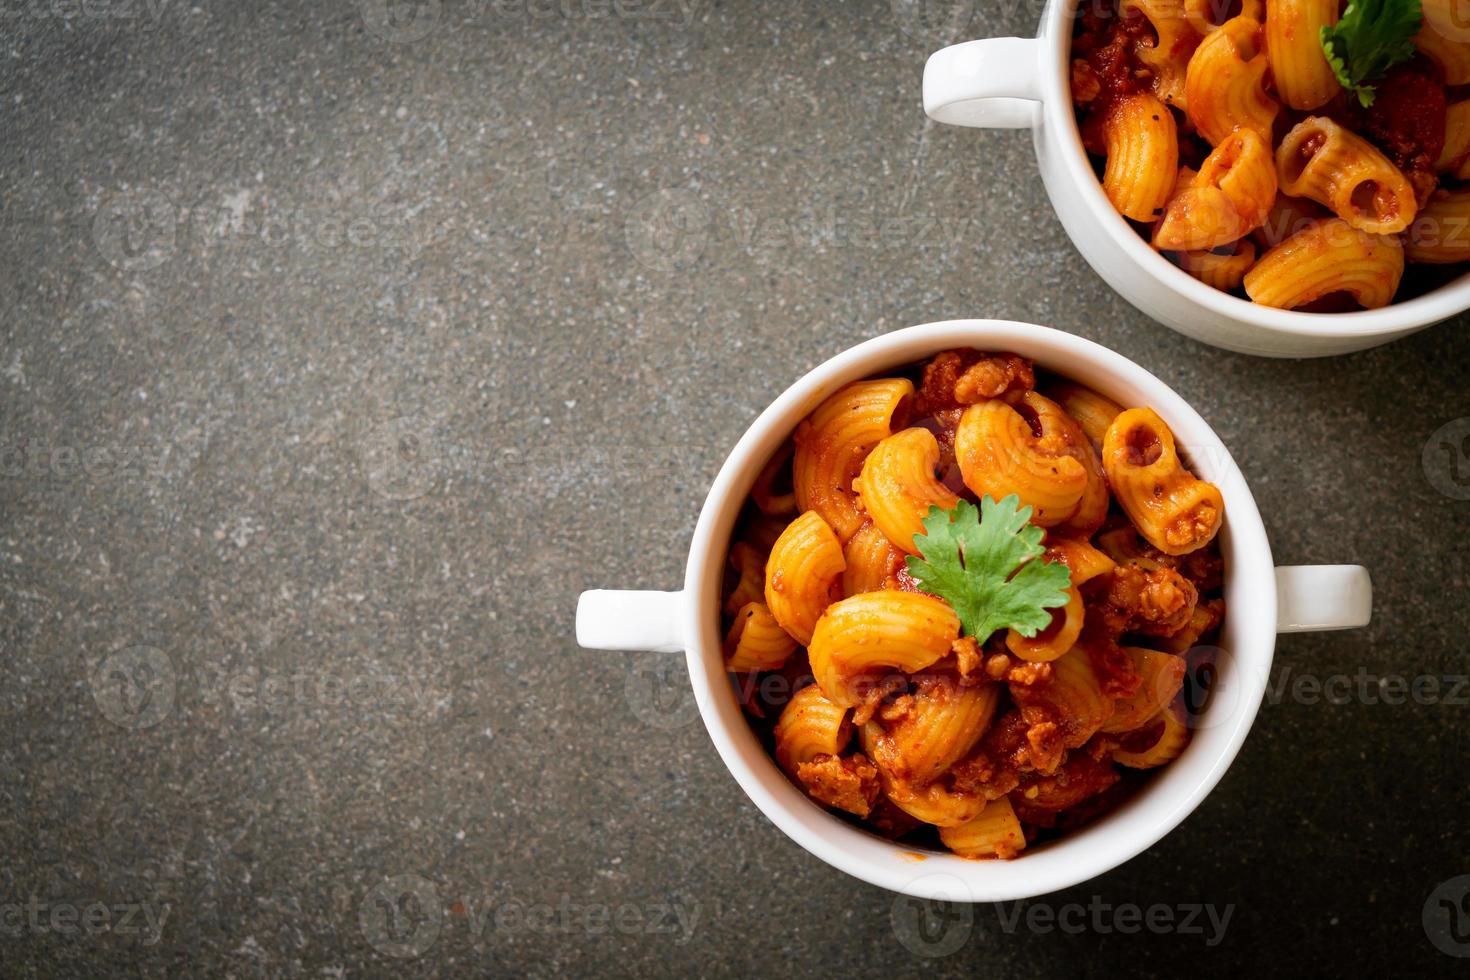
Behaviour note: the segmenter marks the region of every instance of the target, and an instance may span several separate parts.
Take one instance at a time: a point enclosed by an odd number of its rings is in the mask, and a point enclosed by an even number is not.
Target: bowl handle
[[[1278,598],[1277,631],[1283,633],[1310,632],[1364,627],[1370,622],[1372,609],[1372,586],[1368,570],[1361,565],[1314,565],[1310,566],[1282,566],[1275,569]]]
[[[1013,129],[1034,127],[1040,119],[1042,41],[1034,38],[1005,37],[974,40],[946,47],[932,54],[926,63],[923,79],[923,102],[927,115],[937,121],[958,126]]]
[[[677,652],[687,649],[681,622],[684,600],[684,592],[621,590],[592,590],[581,593],[576,610],[576,635],[579,646],[590,649],[611,650],[638,650],[658,652]]]

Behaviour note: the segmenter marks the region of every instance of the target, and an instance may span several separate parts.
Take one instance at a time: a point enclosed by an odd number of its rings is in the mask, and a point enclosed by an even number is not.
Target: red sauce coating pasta
[[[1075,597],[1046,630],[1081,616],[1073,637],[1048,660],[1035,649],[1013,650],[1005,628],[979,636],[943,634],[926,667],[868,670],[852,696],[835,697],[834,654],[812,637],[818,656],[797,648],[782,664],[734,675],[735,695],[788,777],[814,801],[878,834],[919,847],[946,847],[966,857],[1016,858],[1032,842],[1068,832],[1111,810],[1148,777],[1114,756],[1121,748],[1150,749],[1162,728],[1151,722],[1164,709],[1183,711],[1177,689],[1148,702],[1139,651],[1174,662],[1180,674],[1191,661],[1182,655],[1213,639],[1224,615],[1222,561],[1213,541],[1183,556],[1168,556],[1148,544],[1116,495],[1117,484],[1106,483],[1101,522],[1043,530],[1047,558],[1070,569]],[[1097,394],[1037,371],[1031,362],[1012,353],[959,349],[863,383],[914,386],[886,424],[894,440],[917,428],[933,434],[939,453],[924,459],[921,479],[947,483],[955,468],[956,424],[974,406],[1007,406],[1027,423],[1035,452],[1094,454],[1095,449],[1067,402],[1094,406],[1088,420],[1108,430],[1122,408]],[[839,579],[833,602],[873,601],[873,610],[911,608],[909,592],[932,596],[940,610],[952,613],[947,597],[928,592],[906,565],[890,566],[892,546],[869,518],[843,554],[863,574]],[[762,552],[770,516],[754,494],[732,539],[740,555]],[[792,484],[784,471],[797,465],[796,455],[779,449],[768,466],[771,488]],[[876,613],[849,643],[853,650],[875,643],[888,613]],[[722,606],[727,631],[734,626],[728,598],[741,586],[733,565]],[[873,487],[861,480],[850,487],[863,514]],[[977,492],[961,480],[952,487],[956,497],[975,503]],[[1147,711],[1120,704],[1141,691]],[[928,627],[903,630],[908,645]],[[805,520],[811,509],[796,516],[786,511],[780,521]],[[1037,405],[1048,406],[1050,428],[1038,414]],[[1167,765],[1166,751],[1148,764]]]

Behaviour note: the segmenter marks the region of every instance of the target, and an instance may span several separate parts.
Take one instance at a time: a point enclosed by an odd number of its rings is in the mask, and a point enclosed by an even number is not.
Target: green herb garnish
[[[1320,42],[1328,62],[1340,83],[1349,91],[1355,93],[1363,107],[1371,107],[1377,94],[1371,82],[1381,78],[1390,66],[1413,57],[1417,49],[1413,40],[1420,28],[1423,18],[1420,0],[1351,0],[1336,25],[1321,27]]]
[[[1044,553],[1042,529],[1029,523],[1033,508],[1019,506],[1019,497],[1011,494],[998,503],[986,495],[979,509],[963,499],[951,511],[932,506],[923,521],[925,532],[912,538],[922,557],[908,556],[907,569],[925,590],[946,600],[959,616],[965,634],[982,643],[997,629],[1012,628],[1028,639],[1049,625],[1052,617],[1047,609],[1067,605],[1070,573],[1063,564],[1037,560]]]

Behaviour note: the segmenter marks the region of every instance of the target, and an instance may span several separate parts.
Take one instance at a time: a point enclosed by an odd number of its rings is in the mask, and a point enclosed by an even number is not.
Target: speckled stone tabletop
[[[1090,272],[1053,217],[1026,136],[930,125],[918,104],[923,58],[945,40],[1033,30],[1037,4],[540,0],[260,0],[5,0],[0,7],[0,203],[0,619],[5,683],[0,686],[0,972],[7,976],[889,975],[1463,975],[1470,950],[1466,653],[1470,520],[1470,345],[1464,317],[1376,351],[1316,362],[1269,361],[1212,350],[1150,322]],[[802,851],[757,812],[722,765],[694,710],[680,656],[584,652],[572,637],[575,598],[585,587],[675,585],[703,495],[727,451],[767,402],[809,368],[853,343],[896,327],[959,315],[1048,323],[1109,345],[1165,378],[1213,424],[1251,481],[1279,562],[1363,562],[1377,583],[1374,624],[1358,632],[1283,637],[1266,702],[1238,761],[1195,814],[1141,857],[1080,887],[1018,905],[931,909],[849,878]]]

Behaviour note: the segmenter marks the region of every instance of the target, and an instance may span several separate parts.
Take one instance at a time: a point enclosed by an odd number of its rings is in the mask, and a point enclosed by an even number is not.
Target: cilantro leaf
[[[1349,91],[1355,93],[1363,107],[1371,107],[1376,96],[1375,87],[1369,83],[1382,77],[1390,66],[1413,57],[1417,50],[1413,40],[1420,28],[1423,18],[1420,0],[1351,0],[1337,24],[1322,27],[1319,36],[1323,51],[1339,82]]]
[[[962,499],[951,511],[932,506],[923,521],[925,532],[912,538],[923,558],[911,555],[906,559],[908,570],[924,589],[946,600],[958,614],[965,634],[982,644],[995,630],[1010,627],[1028,639],[1051,623],[1049,608],[1064,606],[1069,600],[1070,573],[1063,564],[1041,561],[1043,529],[1028,523],[1033,509],[1019,506],[1019,497],[1013,494],[998,502],[986,495],[978,508]]]

